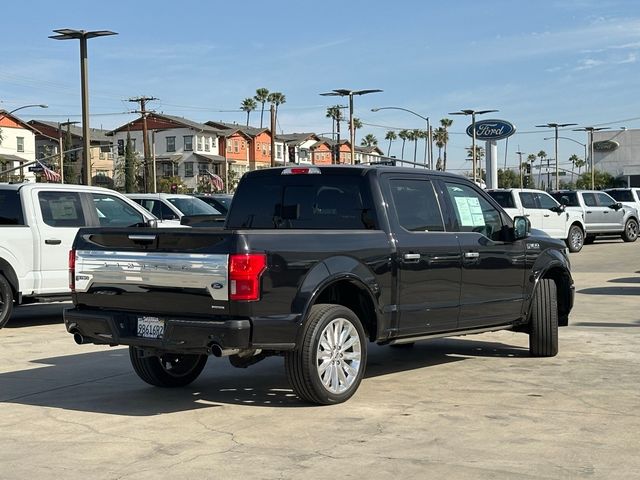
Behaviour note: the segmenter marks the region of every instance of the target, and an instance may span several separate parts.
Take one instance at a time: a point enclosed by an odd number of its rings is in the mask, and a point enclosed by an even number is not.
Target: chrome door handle
[[[587,214],[594,213],[591,211],[586,211]]]
[[[406,261],[419,261],[421,257],[421,254],[419,253],[407,253],[403,255],[403,260]]]
[[[551,216],[547,214],[546,214],[543,216],[546,218]]]
[[[59,239],[45,239],[45,244],[50,245],[58,245],[62,243],[63,242]]]
[[[472,259],[479,258],[480,256],[479,252],[465,252],[464,255],[464,257],[468,259]]]

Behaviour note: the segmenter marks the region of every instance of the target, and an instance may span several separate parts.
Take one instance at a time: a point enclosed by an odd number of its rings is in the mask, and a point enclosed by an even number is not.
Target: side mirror
[[[560,200],[560,204],[564,206],[567,206],[569,203],[569,198],[566,196],[562,196]]]
[[[149,219],[145,222],[145,226],[149,228],[157,228],[158,224],[158,223],[157,219]]]
[[[529,236],[530,232],[530,224],[529,219],[523,216],[515,216],[514,219],[514,228],[513,226],[514,231],[513,236],[514,240],[518,240],[523,239]]]
[[[623,207],[621,203],[619,202],[617,202],[609,206],[610,209],[616,210],[616,211],[621,209]]]
[[[549,210],[550,210],[559,214],[563,213],[565,210],[566,209],[565,205],[561,204],[550,208]]]

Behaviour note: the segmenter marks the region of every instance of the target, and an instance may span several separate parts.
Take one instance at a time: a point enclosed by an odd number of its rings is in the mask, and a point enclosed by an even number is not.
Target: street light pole
[[[91,168],[90,145],[89,107],[88,84],[88,70],[87,47],[87,39],[103,36],[115,35],[118,33],[106,30],[96,31],[91,31],[68,29],[58,29],[53,31],[58,34],[48,37],[54,39],[59,40],[80,39],[80,60],[81,82],[82,116],[83,144],[83,167],[82,171],[83,181],[84,185],[91,185]]]
[[[486,114],[487,113],[498,112],[498,110],[482,110],[478,111],[470,109],[464,109],[457,112],[450,112],[449,115],[464,115],[466,116],[471,115],[472,121],[472,157],[473,179],[474,183],[478,182],[477,181],[477,173],[476,138],[476,115]]]
[[[589,132],[589,142],[590,150],[589,148],[590,158],[591,182],[591,190],[595,189],[595,173],[594,162],[593,139],[593,132],[607,129],[610,127],[598,127],[591,126],[587,127],[584,127],[572,130],[577,131],[582,131]]]
[[[354,120],[354,109],[353,96],[356,95],[366,95],[365,94],[382,92],[382,90],[378,89],[353,90],[345,89],[335,89],[330,92],[319,94],[322,96],[339,96],[343,97],[345,96],[349,97],[349,113],[350,135],[350,149],[351,158],[350,163],[354,165],[355,157],[355,143]]]
[[[555,139],[555,145],[554,149],[555,157],[555,189],[558,190],[559,188],[559,170],[558,147],[558,129],[570,126],[574,126],[578,124],[572,123],[559,124],[557,123],[549,123],[542,125],[536,125],[537,128],[553,128],[555,133],[554,137]]]
[[[433,167],[432,144],[432,137],[430,123],[430,119],[411,110],[402,107],[388,106],[386,107],[379,107],[371,109],[372,112],[377,112],[381,110],[400,110],[414,115],[426,121],[426,129],[428,145],[428,154],[425,152],[425,160],[428,155],[429,161],[429,168],[432,169]]]

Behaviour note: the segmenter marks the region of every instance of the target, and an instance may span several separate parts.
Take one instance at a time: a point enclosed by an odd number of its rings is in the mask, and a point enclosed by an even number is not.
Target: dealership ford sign
[[[498,140],[506,138],[514,134],[516,130],[513,124],[504,120],[490,119],[492,120],[483,120],[475,122],[476,130],[476,139],[481,140]],[[471,138],[473,136],[472,125],[469,125],[466,132]]]

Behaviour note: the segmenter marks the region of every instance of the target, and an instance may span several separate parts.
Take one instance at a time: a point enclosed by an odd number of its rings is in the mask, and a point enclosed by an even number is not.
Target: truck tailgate
[[[229,296],[228,265],[229,252],[233,241],[233,232],[216,230],[158,229],[141,230],[81,229],[74,244],[75,258],[75,298],[77,305],[160,314],[180,315],[187,311],[194,315],[210,316],[227,313]]]

